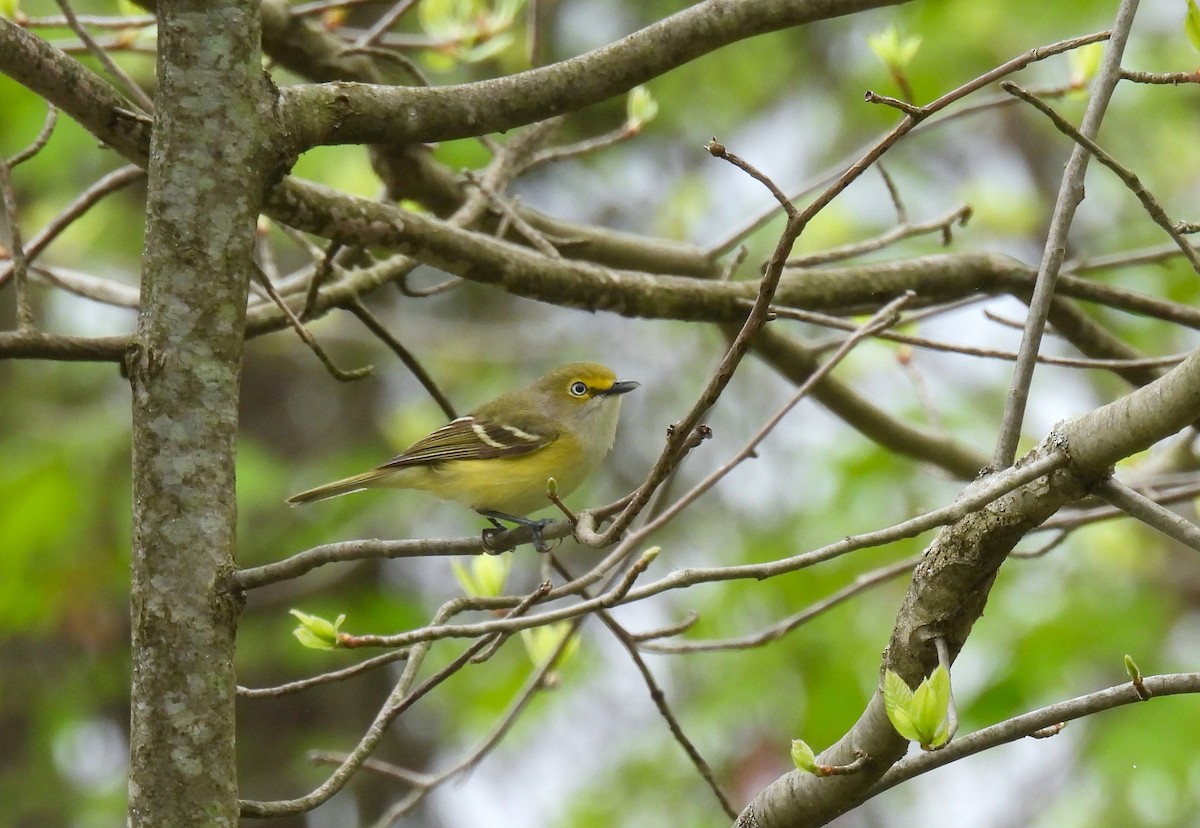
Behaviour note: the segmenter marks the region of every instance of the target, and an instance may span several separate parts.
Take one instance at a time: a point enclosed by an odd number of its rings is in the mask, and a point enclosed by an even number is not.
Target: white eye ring
[[[586,396],[589,387],[582,381],[574,381],[569,388],[569,392],[574,396],[579,397]]]

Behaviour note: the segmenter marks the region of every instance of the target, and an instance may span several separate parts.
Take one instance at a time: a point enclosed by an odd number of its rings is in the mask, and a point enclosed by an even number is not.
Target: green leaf
[[[461,51],[460,56],[463,61],[469,63],[477,63],[486,60],[507,49],[515,40],[514,36],[507,32],[499,32],[477,45]]]
[[[473,557],[469,570],[458,558],[451,561],[453,574],[467,596],[480,598],[494,598],[503,594],[507,578],[511,570],[513,558],[511,555],[489,555],[485,554]]]
[[[426,34],[435,39],[454,40],[459,38],[464,28],[470,25],[470,19],[473,13],[473,3],[468,0],[423,0],[418,7],[418,19],[421,27]]]
[[[912,712],[914,723],[921,738],[917,739],[924,750],[943,746],[948,738],[949,719],[948,715],[950,699],[950,675],[944,666],[939,665],[929,677],[923,681],[914,693]]]
[[[526,0],[500,0],[496,3],[494,12],[490,17],[490,22],[493,28],[506,28],[511,26],[518,12],[524,7]]]
[[[869,46],[875,54],[893,74],[901,73],[914,58],[921,44],[921,38],[917,36],[911,36],[901,41],[898,31],[893,24],[886,29],[867,36],[867,41]]]
[[[914,696],[913,692],[899,675],[891,670],[887,670],[884,678],[883,695],[886,712],[893,726],[900,735],[910,741],[919,740],[919,734],[916,729],[910,711]]]
[[[802,771],[816,775],[820,775],[818,771],[815,754],[812,750],[803,740],[796,739],[791,741],[791,758],[796,768]]]
[[[1104,43],[1098,42],[1083,46],[1070,52],[1068,58],[1070,70],[1070,83],[1072,87],[1084,87],[1096,76],[1102,62],[1105,49]]]
[[[562,621],[521,631],[521,638],[532,661],[537,668],[545,665],[555,654],[568,636],[572,636],[557,659],[560,666],[575,654],[578,647],[578,637],[573,635],[573,626],[570,622]]]
[[[1142,675],[1140,669],[1129,654],[1124,655],[1124,663],[1128,674],[1133,681],[1136,682],[1142,679]]]
[[[1200,10],[1197,6],[1195,0],[1187,0],[1187,7],[1184,24],[1184,30],[1187,37],[1192,46],[1198,51],[1200,51]]]
[[[20,6],[19,0],[0,0],[0,17],[11,19],[16,19],[18,15]]]
[[[309,648],[327,650],[335,649],[338,645],[339,628],[346,618],[345,614],[340,614],[335,621],[331,622],[318,616],[308,614],[293,608],[290,613],[299,620],[300,625],[293,630],[293,634],[302,645]]]
[[[630,90],[627,96],[627,109],[626,128],[632,132],[637,132],[658,115],[658,106],[657,102],[645,86],[639,85]]]
[[[885,673],[883,692],[885,709],[893,726],[900,735],[911,741],[917,741],[925,751],[945,745],[949,735],[949,707],[951,695],[950,673],[940,665],[933,673],[920,684],[914,693],[899,675],[889,670]]]

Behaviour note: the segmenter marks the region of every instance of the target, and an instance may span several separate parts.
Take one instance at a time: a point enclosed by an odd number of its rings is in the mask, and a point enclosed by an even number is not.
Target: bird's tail
[[[297,494],[287,498],[286,502],[293,506],[327,499],[347,494],[369,488],[381,478],[388,476],[394,470],[384,469],[375,469],[340,480],[329,483]]]

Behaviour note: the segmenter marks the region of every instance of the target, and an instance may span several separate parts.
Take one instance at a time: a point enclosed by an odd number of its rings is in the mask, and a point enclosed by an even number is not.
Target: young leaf
[[[503,594],[507,578],[512,566],[512,555],[477,555],[472,560],[469,569],[456,558],[451,561],[453,574],[467,596],[480,598],[494,598]]]
[[[1095,76],[1099,70],[1106,46],[1102,43],[1092,43],[1069,52],[1068,59],[1070,70],[1070,85],[1075,88],[1081,88],[1087,85]]]
[[[469,63],[479,63],[491,58],[508,48],[515,40],[514,36],[507,32],[501,32],[491,36],[477,45],[461,50],[460,56],[463,61]]]
[[[791,758],[796,768],[802,771],[816,775],[820,775],[817,769],[818,768],[814,752],[803,740],[796,739],[791,741]]]
[[[948,715],[950,699],[950,673],[940,664],[929,677],[923,681],[914,693],[912,712],[914,723],[920,736],[919,741],[923,749],[927,750],[943,746],[948,738],[949,719]]]
[[[1197,6],[1196,0],[1187,0],[1187,8],[1185,16],[1184,27],[1185,33],[1192,46],[1198,51],[1200,51],[1200,10]]]
[[[915,56],[921,44],[921,38],[917,36],[911,36],[901,41],[899,34],[895,26],[891,25],[886,29],[867,36],[868,45],[871,49],[892,74],[901,74]]]
[[[553,656],[567,636],[572,636],[558,657],[558,665],[564,664],[574,654],[578,647],[578,637],[572,635],[572,626],[570,622],[563,621],[520,631],[521,637],[533,664],[537,667],[543,666]]]
[[[658,106],[657,102],[648,90],[643,86],[639,85],[630,90],[627,96],[627,109],[626,128],[631,132],[638,132],[649,122],[655,118],[658,112]]]
[[[885,709],[893,726],[901,736],[911,741],[917,741],[923,749],[930,750],[944,745],[949,737],[949,707],[951,690],[949,672],[940,665],[929,677],[922,681],[915,692],[911,690],[899,675],[889,670],[885,674],[883,690]]]
[[[913,692],[899,675],[891,670],[887,670],[884,678],[883,695],[886,712],[893,726],[900,735],[911,742],[919,739],[919,734],[916,729],[910,711],[914,696]]]
[[[328,650],[335,649],[338,645],[339,628],[346,618],[345,614],[340,614],[335,621],[331,622],[318,616],[308,614],[298,610],[292,609],[290,613],[299,620],[300,625],[293,630],[293,634],[302,645],[309,648]]]

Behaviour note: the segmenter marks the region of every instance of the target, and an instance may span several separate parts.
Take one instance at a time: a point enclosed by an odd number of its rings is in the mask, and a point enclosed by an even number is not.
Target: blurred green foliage
[[[123,819],[128,677],[129,456],[127,388],[112,366],[0,362],[0,828],[112,825]],[[861,103],[864,89],[898,94],[867,39],[890,24],[922,45],[904,71],[920,104],[1028,49],[1109,26],[1110,4],[1014,0],[1001,4],[929,0],[742,42],[647,84],[660,109],[638,140],[540,171],[518,188],[527,202],[567,217],[709,244],[770,206],[768,197],[699,149],[714,134],[793,188],[895,124],[894,111]],[[347,315],[333,314],[312,327],[342,365],[375,364],[373,379],[337,385],[288,333],[249,343],[239,461],[240,561],[253,566],[340,538],[466,535],[481,529],[474,516],[406,493],[367,493],[294,511],[282,504],[287,494],[382,461],[443,418],[416,382]],[[1200,565],[1153,534],[1114,520],[1078,533],[1061,549],[1007,566],[954,674],[964,731],[1124,680],[1121,655],[1131,652],[1147,674],[1196,668]],[[590,622],[557,690],[540,692],[496,754],[417,812],[412,825],[638,826],[667,813],[671,825],[723,825],[714,801],[663,724],[625,655],[598,624]],[[445,386],[460,412],[566,358],[602,357],[645,385],[628,402],[621,438],[605,474],[571,499],[578,507],[610,499],[637,483],[720,352],[717,332],[563,310],[471,286],[422,301],[381,292],[369,303]],[[799,736],[819,751],[850,727],[870,693],[906,579],[902,577],[859,595],[763,648],[647,658],[680,720],[738,804],[790,767],[788,743]],[[772,560],[899,520],[951,499],[958,485],[882,450],[806,403],[729,479],[654,540],[664,548],[646,578],[678,568]],[[1004,824],[1005,813],[981,815],[966,802],[937,800],[941,779],[1011,793],[1013,820],[1034,769],[1069,780],[1049,790],[1026,826],[1192,826],[1200,807],[1200,757],[1189,729],[1196,701],[1179,697],[1115,711],[1069,726],[1054,748],[1011,746],[893,791],[866,810],[886,824]],[[951,249],[1000,249],[1036,263],[1068,143],[1036,114],[1012,106],[916,133],[886,159],[914,220],[970,202],[975,216]],[[288,608],[347,619],[347,631],[389,633],[416,627],[459,591],[446,560],[333,565],[249,596],[237,658],[243,684],[264,687],[357,662],[361,653],[308,651],[295,644]],[[324,777],[306,750],[348,751],[369,723],[400,668],[394,666],[348,683],[239,705],[245,796],[295,797]],[[633,630],[673,624],[695,609],[700,619],[682,641],[750,635],[829,595],[862,573],[920,552],[927,536],[762,582],[707,585],[616,612]],[[379,757],[422,771],[446,767],[490,731],[534,669],[515,638],[490,661],[459,674],[402,718]],[[1195,208],[1197,109],[1189,88],[1121,87],[1101,141],[1130,164],[1173,215]],[[26,239],[87,185],[120,163],[65,116],[44,151],[13,174]],[[141,237],[141,186],[110,196],[55,243],[43,260],[136,286]],[[914,356],[946,427],[984,450],[993,435],[1008,367]],[[1094,167],[1071,253],[1087,258],[1164,241],[1127,191]],[[754,366],[711,415],[716,437],[688,461],[676,491],[723,461],[792,391],[767,371]],[[883,232],[896,218],[877,176],[867,176],[815,223],[798,248],[815,251]],[[1143,9],[1125,65],[1156,72],[1194,69],[1195,58],[1168,3]],[[867,346],[840,374],[890,410],[928,419],[891,346]],[[96,334],[132,330],[135,316],[36,288],[37,319],[52,330]],[[378,192],[365,149],[333,146],[304,154],[293,173],[368,197]],[[631,31],[681,4],[580,2],[564,4],[548,45],[577,41],[597,14]],[[1176,262],[1095,273],[1094,278],[1189,304],[1200,301],[1196,275]],[[35,96],[0,76],[0,152],[11,155],[38,134],[46,108]],[[1112,380],[1073,378],[1069,394],[1047,381],[1029,433],[1122,388]],[[1195,347],[1195,335],[1148,320],[1095,311],[1124,340],[1155,355]],[[371,820],[404,788],[368,774],[340,797],[348,825]],[[564,142],[619,128],[625,102],[613,101],[567,119]],[[436,76],[437,83],[523,68],[524,58],[507,54]],[[478,141],[434,147],[435,157],[453,170],[487,162]],[[1068,83],[1064,58],[1033,66],[1019,82],[1043,87]],[[535,555],[518,550],[510,590],[528,590],[542,577]],[[775,223],[751,237],[747,275],[775,243]],[[917,239],[876,258],[933,252],[937,239]],[[972,816],[930,822],[930,801]],[[579,570],[598,553],[564,548],[562,557]],[[149,57],[124,61],[144,83],[153,80]],[[0,321],[13,327],[12,290],[0,292]],[[447,663],[465,644],[438,643],[434,661]],[[1085,102],[1066,97],[1055,106],[1077,120]],[[25,2],[24,14],[56,14],[54,3]],[[99,1],[78,10],[112,13]],[[285,247],[281,264],[303,260]]]

